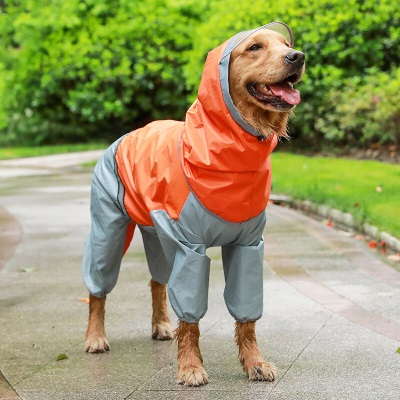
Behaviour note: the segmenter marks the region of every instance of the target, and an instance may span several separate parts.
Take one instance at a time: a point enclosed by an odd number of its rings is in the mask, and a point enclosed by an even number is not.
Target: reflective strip
[[[264,136],[256,129],[245,121],[243,119],[233,102],[229,90],[229,68],[230,56],[232,51],[235,46],[235,42],[236,38],[239,34],[237,34],[230,40],[228,44],[223,53],[219,66],[220,83],[225,104],[235,122],[245,131],[253,136],[257,137]]]

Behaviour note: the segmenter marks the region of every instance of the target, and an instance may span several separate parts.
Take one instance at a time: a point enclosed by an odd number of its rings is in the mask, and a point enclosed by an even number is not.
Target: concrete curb
[[[387,248],[398,254],[400,251],[400,241],[399,239],[384,231],[380,231],[377,227],[369,224],[356,221],[352,214],[343,212],[337,209],[324,205],[317,204],[310,201],[306,201],[295,199],[289,196],[272,194],[269,199],[276,204],[280,205],[285,205],[313,216],[318,219],[326,219],[334,222],[336,226],[342,229],[359,232],[378,242],[385,242]]]

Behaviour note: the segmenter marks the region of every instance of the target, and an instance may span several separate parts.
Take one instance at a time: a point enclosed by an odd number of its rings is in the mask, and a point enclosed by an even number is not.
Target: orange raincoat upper
[[[209,53],[207,58],[198,93],[198,97],[186,114],[185,122],[169,121],[156,121],[125,136],[117,149],[116,158],[118,173],[125,187],[124,204],[129,215],[136,223],[144,225],[153,225],[149,211],[164,209],[172,219],[177,219],[191,190],[205,208],[225,220],[236,223],[243,222],[261,213],[267,205],[271,186],[271,168],[269,156],[278,142],[275,135],[264,141],[260,141],[241,127],[232,116],[225,103],[220,81],[220,60],[229,40]]]

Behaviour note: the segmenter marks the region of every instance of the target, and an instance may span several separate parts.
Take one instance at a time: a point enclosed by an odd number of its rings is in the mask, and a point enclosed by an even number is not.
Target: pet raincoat
[[[91,204],[92,228],[85,246],[83,261],[83,278],[88,289],[94,296],[102,297],[112,290],[117,281],[122,257],[129,245],[136,224],[141,231],[148,264],[153,279],[160,283],[168,283],[168,293],[171,304],[179,319],[191,323],[198,322],[207,310],[210,261],[205,250],[212,246],[222,246],[223,265],[226,284],[224,294],[227,307],[233,317],[240,322],[255,321],[261,317],[263,302],[263,269],[265,210],[270,193],[271,181],[270,155],[277,143],[276,135],[272,135],[266,140],[261,140],[261,134],[243,120],[230,97],[228,80],[230,53],[243,39],[254,31],[239,34],[210,52],[207,58],[198,92],[198,97],[188,111],[184,122],[170,121],[157,121],[125,135],[108,148],[95,168],[92,181]],[[282,31],[292,42],[290,29],[280,23],[273,23],[265,28]]]

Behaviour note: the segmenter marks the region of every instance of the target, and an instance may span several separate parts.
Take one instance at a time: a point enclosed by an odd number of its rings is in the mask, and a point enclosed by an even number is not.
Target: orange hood
[[[278,141],[275,135],[264,141],[259,140],[260,133],[242,119],[230,96],[228,80],[230,52],[235,45],[237,35],[208,54],[196,100],[187,112],[185,122],[180,141],[180,154],[182,167],[191,190],[207,209],[224,219],[233,222],[242,222],[256,216],[264,210],[268,202],[271,186],[271,165],[269,157]]]

